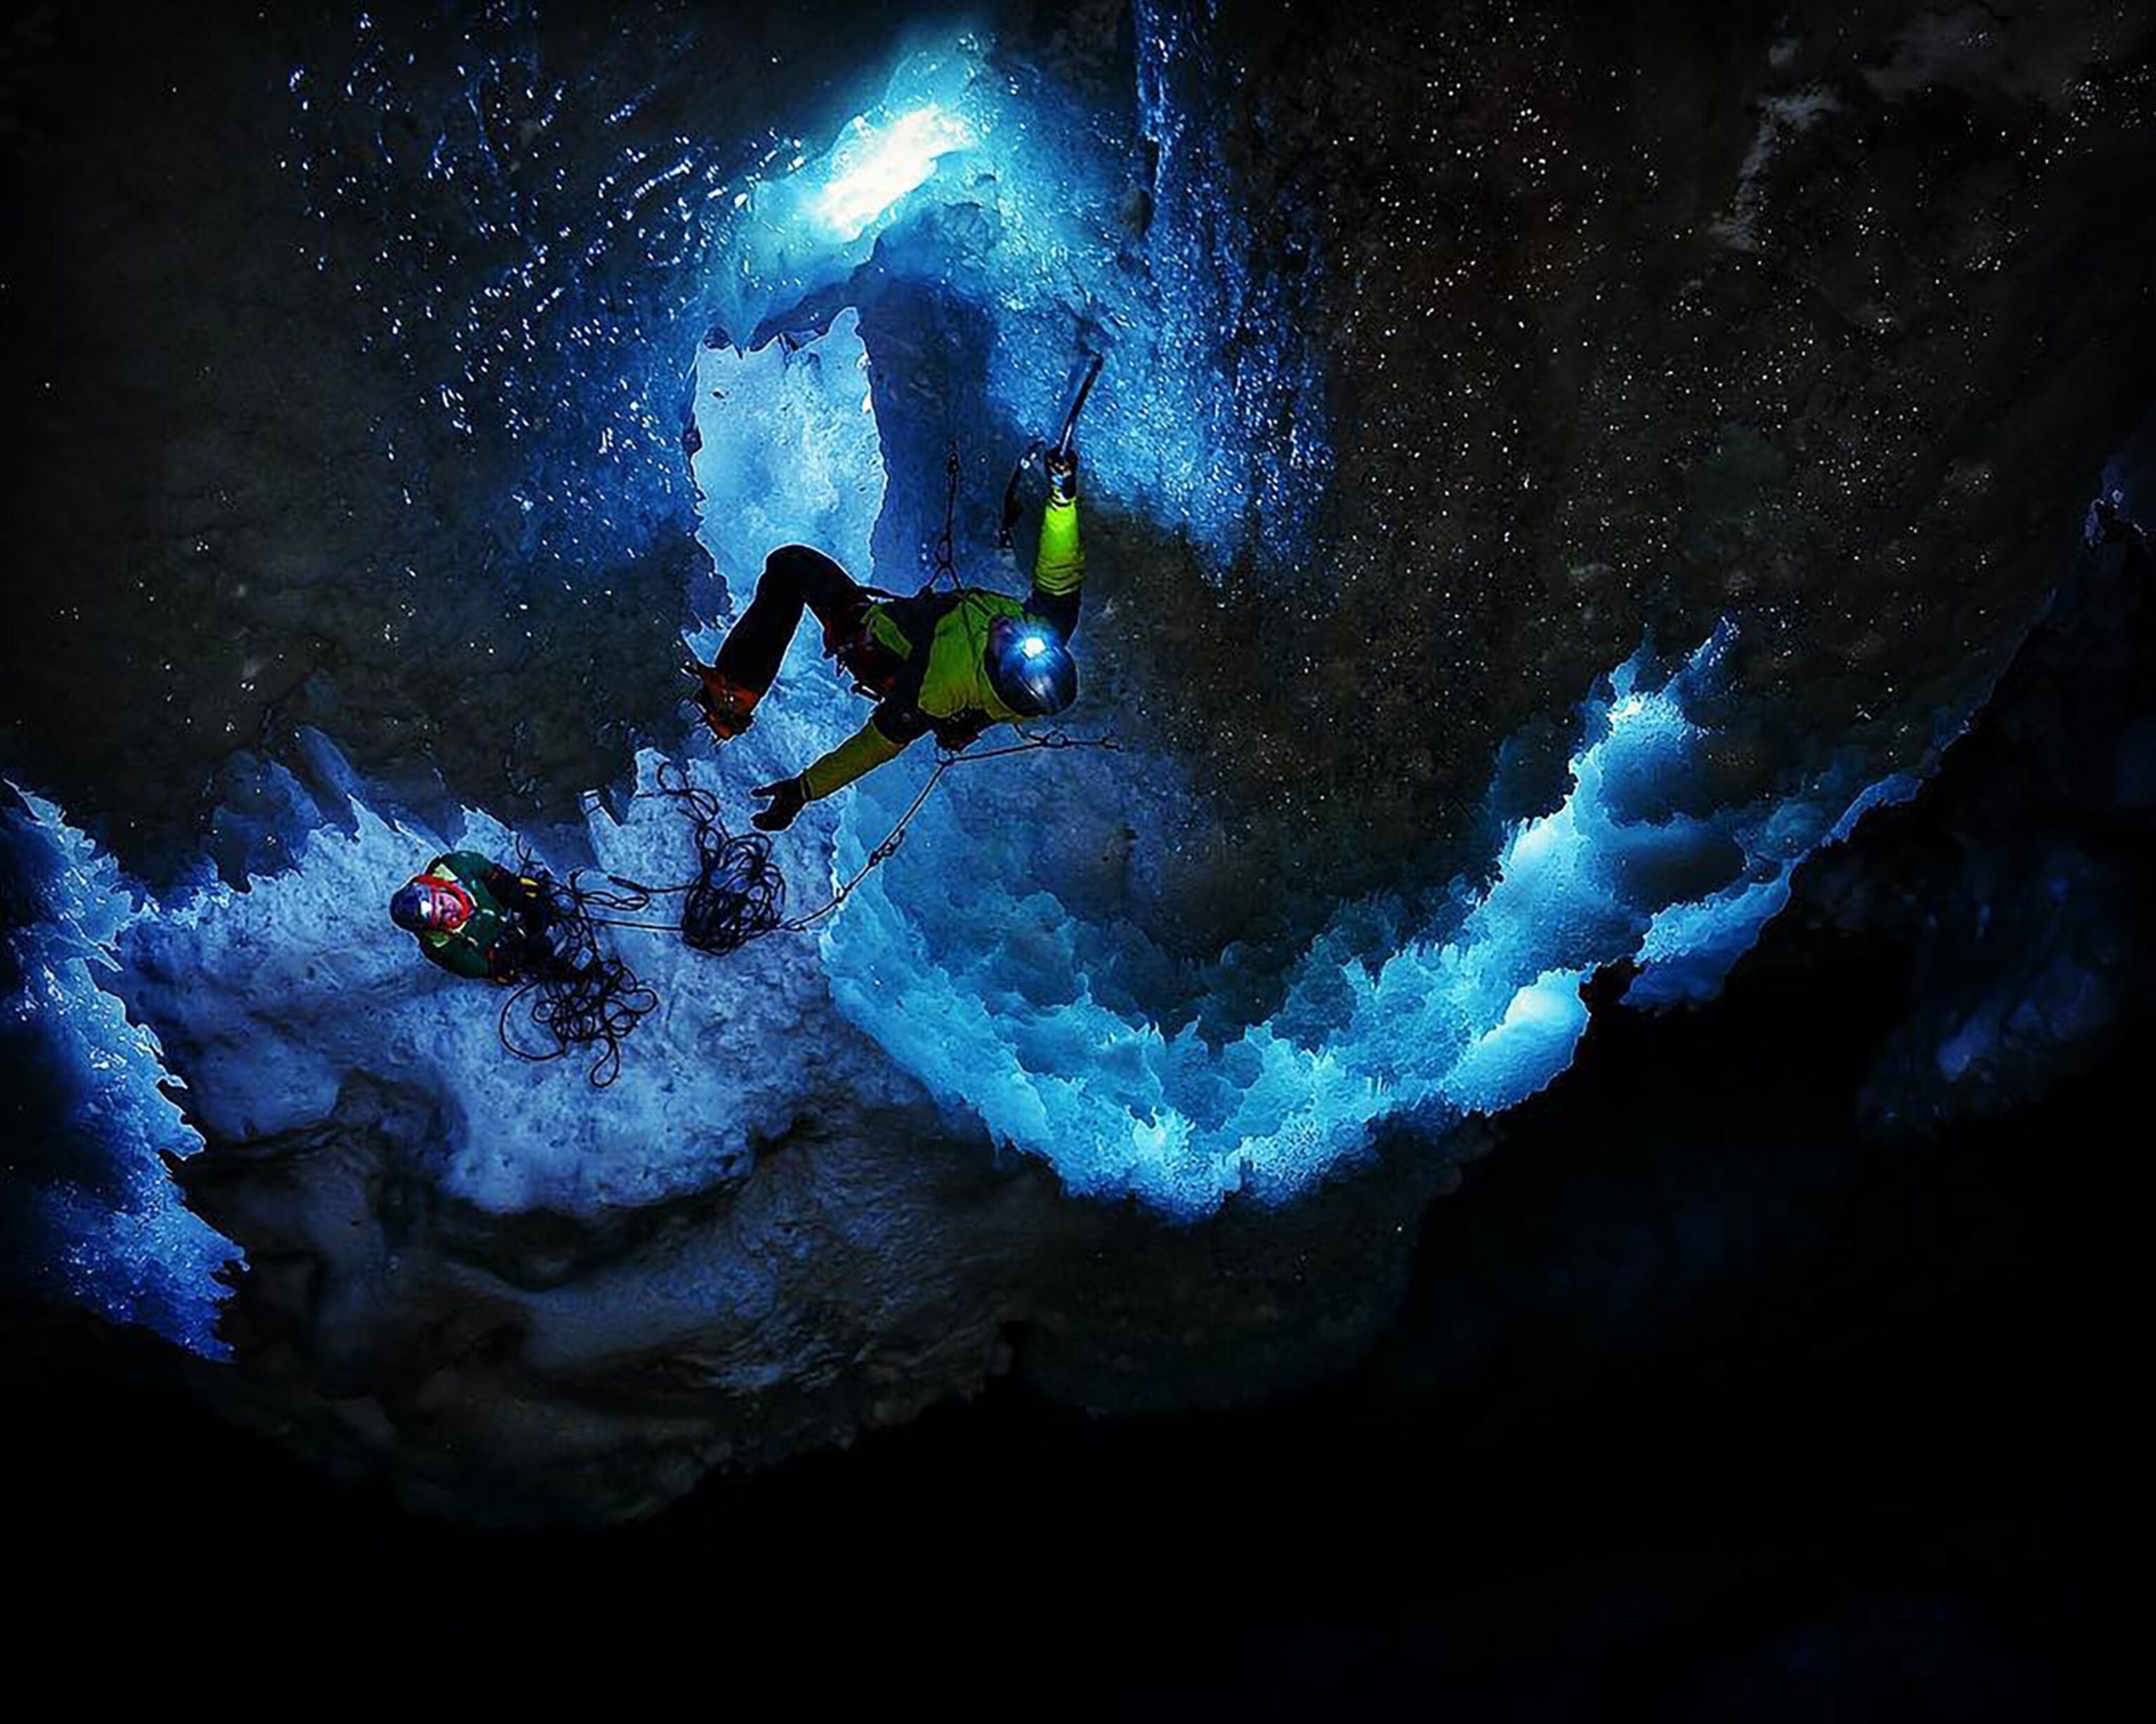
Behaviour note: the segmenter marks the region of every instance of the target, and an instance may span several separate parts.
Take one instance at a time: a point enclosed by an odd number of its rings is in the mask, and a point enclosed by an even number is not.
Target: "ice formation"
[[[510,855],[516,836],[478,813],[450,834],[410,830],[361,806],[312,807],[288,844],[289,866],[240,891],[211,883],[172,903],[119,909],[114,869],[45,806],[33,831],[63,860],[56,890],[100,908],[67,921],[84,953],[122,972],[97,990],[78,956],[70,992],[15,1004],[79,1047],[100,1108],[154,1095],[157,1046],[121,1016],[114,992],[160,1027],[204,1126],[225,1138],[261,1138],[361,1110],[403,1134],[413,1164],[448,1193],[491,1208],[593,1209],[654,1202],[727,1178],[823,1094],[864,1108],[932,1094],[950,1114],[1051,1163],[1072,1191],[1100,1198],[1133,1193],[1173,1217],[1202,1216],[1233,1191],[1286,1202],[1399,1118],[1428,1124],[1512,1105],[1562,1072],[1587,1021],[1578,986],[1598,966],[1632,957],[1651,997],[1702,996],[1751,943],[1801,857],[1840,829],[1871,787],[1831,777],[1755,806],[1703,806],[1693,777],[1708,734],[1692,708],[1712,687],[1727,642],[1718,636],[1664,677],[1635,659],[1585,702],[1570,795],[1509,833],[1486,890],[1460,893],[1450,919],[1381,958],[1353,951],[1348,917],[1315,939],[1280,1012],[1216,1046],[1192,1027],[1167,1034],[1137,1005],[1128,977],[1164,963],[1128,922],[1077,913],[1036,883],[1055,822],[1028,818],[1048,770],[1067,819],[1127,806],[1168,764],[1030,759],[956,775],[908,846],[827,925],[819,967],[777,941],[722,961],[696,956],[665,934],[620,929],[613,937],[666,1003],[632,1042],[619,1083],[595,1094],[576,1063],[532,1067],[502,1057],[491,996],[424,967],[380,924],[381,888],[451,842]],[[732,426],[714,406],[704,450],[723,467],[737,430],[758,450],[780,440],[802,466],[786,513],[711,532],[721,568],[753,579],[733,531],[860,551],[880,491],[872,426],[857,394],[865,354],[846,319],[738,399],[757,405]],[[698,780],[729,790],[843,732],[847,698],[807,649],[795,655],[787,700],[720,766],[692,762]],[[810,816],[788,851],[798,902],[858,866],[928,764],[920,761]],[[664,797],[644,795],[619,822],[593,802],[587,836],[601,867],[640,879],[670,880],[687,872],[687,831]],[[151,1214],[172,1253],[155,1262],[176,1285],[214,1265],[216,1249],[166,1191]],[[711,374],[773,359],[712,354]],[[139,1145],[125,1153],[154,1189],[154,1162]],[[98,1229],[62,1225],[78,1253]],[[649,791],[660,759],[647,752],[639,775]]]
[[[27,1079],[14,1100],[6,1179],[0,1179],[0,1220],[28,1235],[12,1255],[36,1284],[78,1300],[114,1320],[143,1324],[198,1351],[216,1355],[217,1271],[236,1255],[230,1245],[184,1206],[161,1157],[187,1158],[203,1145],[161,1086],[171,1080],[155,1037],[129,1021],[118,998],[106,989],[116,965],[112,942],[140,913],[112,861],[64,821],[54,805],[8,785],[0,795],[0,901],[11,912],[0,932],[0,1043]]]
[[[54,1250],[101,1307],[204,1347],[222,1243],[177,1205],[155,1154],[195,1141],[155,1088],[166,1067],[184,1077],[204,1130],[243,1140],[356,1115],[388,1123],[416,1168],[449,1195],[490,1208],[594,1209],[653,1202],[725,1180],[824,1096],[857,1108],[934,1099],[954,1127],[1017,1145],[1086,1199],[1135,1196],[1173,1218],[1204,1217],[1233,1193],[1286,1202],[1399,1120],[1430,1127],[1514,1105],[1563,1070],[1586,1024],[1584,980],[1621,960],[1640,966],[1633,997],[1654,1003],[1708,996],[1782,903],[1797,862],[1909,780],[1876,785],[1854,759],[1756,801],[1721,803],[1702,775],[1728,631],[1666,669],[1642,652],[1586,697],[1561,805],[1512,821],[1498,854],[1435,916],[1375,946],[1395,911],[1350,905],[1312,935],[1278,1008],[1260,1022],[1202,1027],[1178,969],[1138,917],[1057,897],[1042,883],[1072,879],[1071,834],[1102,838],[1118,892],[1162,869],[1188,787],[1176,761],[1140,755],[1028,757],[953,772],[898,853],[806,947],[789,935],[718,961],[645,930],[614,936],[665,1004],[632,1038],[619,1083],[595,1094],[576,1063],[531,1067],[502,1057],[490,996],[426,969],[381,919],[384,889],[451,843],[511,854],[518,836],[480,811],[439,833],[402,820],[334,771],[319,795],[290,784],[264,814],[276,861],[241,891],[215,883],[129,903],[112,866],[47,804],[9,821],[10,852],[47,857],[48,913],[19,944],[10,1021],[72,1062],[84,1130],[107,1145],[101,1176],[38,1187]],[[1284,561],[1297,549],[1328,469],[1320,378],[1291,334],[1215,363],[1237,327],[1294,323],[1240,265],[1218,171],[1182,117],[1178,25],[1141,7],[1141,124],[1159,148],[1148,281],[1120,270],[1109,138],[1052,90],[1019,90],[970,43],[906,59],[876,104],[817,153],[772,159],[737,186],[710,166],[647,164],[635,196],[674,196],[701,239],[669,256],[706,286],[631,333],[671,352],[601,395],[632,397],[654,473],[653,401],[693,350],[692,472],[703,539],[732,609],[745,603],[768,548],[794,539],[829,550],[864,578],[906,590],[940,501],[941,430],[959,421],[1005,445],[1048,421],[1081,342],[1109,351],[1085,445],[1091,492],[1128,514],[1178,527],[1219,563],[1244,547]],[[860,720],[805,630],[757,728],[721,760],[685,733],[667,750],[738,811],[748,785],[795,768]],[[925,750],[808,815],[783,846],[797,906],[859,869],[930,769]],[[663,882],[687,872],[687,831],[670,804],[641,795],[619,820],[593,802],[579,852],[538,857]],[[965,575],[1018,584],[970,517],[960,528]],[[607,522],[629,541],[659,516],[648,472]],[[586,364],[608,351],[596,333],[567,342]],[[663,754],[647,749],[638,772],[650,790]],[[707,656],[722,616],[690,635]],[[921,366],[878,365],[879,345]]]
[[[1039,887],[1040,826],[1025,817],[1032,788],[1013,775],[973,779],[932,811],[916,852],[874,877],[823,944],[838,1006],[950,1106],[976,1111],[993,1133],[1050,1160],[1071,1190],[1101,1197],[1134,1192],[1176,1216],[1199,1216],[1237,1190],[1283,1201],[1362,1148],[1378,1122],[1407,1118],[1430,1127],[1514,1105],[1563,1071],[1587,1022],[1579,986],[1596,970],[1629,958],[1642,967],[1635,993],[1652,1002],[1707,997],[1786,898],[1789,875],[1872,787],[1830,774],[1756,805],[1704,806],[1694,779],[1712,735],[1692,711],[1714,680],[1726,642],[1717,636],[1666,678],[1650,677],[1643,656],[1625,664],[1584,707],[1571,792],[1558,808],[1513,828],[1486,890],[1458,893],[1450,916],[1386,955],[1340,955],[1354,910],[1314,940],[1278,1013],[1216,1046],[1194,1023],[1170,1034],[1134,1008],[1119,977],[1161,960],[1130,924],[1075,916]],[[856,862],[874,836],[875,798],[865,795],[840,823],[841,862]],[[1090,768],[1105,781],[1057,787],[1063,801],[1117,794],[1120,763]]]

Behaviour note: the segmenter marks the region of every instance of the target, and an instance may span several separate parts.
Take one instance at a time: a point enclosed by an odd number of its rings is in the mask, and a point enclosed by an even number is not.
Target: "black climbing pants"
[[[829,556],[810,548],[793,543],[769,553],[750,605],[731,629],[716,656],[716,669],[732,681],[760,694],[770,687],[806,608],[824,625],[828,651],[855,630],[874,595]]]

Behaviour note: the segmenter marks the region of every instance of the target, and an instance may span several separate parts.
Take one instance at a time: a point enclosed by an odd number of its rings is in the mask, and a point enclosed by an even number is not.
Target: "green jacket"
[[[1067,640],[1075,630],[1086,570],[1075,501],[1049,503],[1044,517],[1031,591],[1024,601],[983,588],[929,592],[871,606],[866,622],[869,635],[903,664],[899,680],[860,732],[813,763],[803,775],[809,800],[827,796],[896,757],[922,733],[933,729],[947,746],[963,747],[990,723],[1014,722],[1020,718],[997,698],[984,661],[989,629],[998,618],[1035,615]]]
[[[425,955],[434,963],[457,975],[475,979],[495,979],[495,951],[512,925],[511,917],[488,883],[503,870],[485,855],[470,852],[454,852],[439,856],[426,872],[460,886],[473,899],[474,912],[457,930],[427,930],[414,935]]]

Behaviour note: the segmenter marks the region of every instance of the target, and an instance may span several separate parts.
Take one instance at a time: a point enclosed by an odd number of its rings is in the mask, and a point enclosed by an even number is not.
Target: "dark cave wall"
[[[1929,739],[1936,709],[1968,701],[2031,617],[2065,560],[2097,471],[2156,393],[2146,193],[2151,25],[2108,8],[2014,8],[2010,20],[1906,7],[1727,9],[1708,20],[1674,8],[1466,7],[1433,20],[1399,13],[1344,27],[1289,10],[1232,8],[1218,35],[1249,69],[1214,98],[1224,152],[1245,168],[1281,271],[1314,255],[1306,314],[1329,355],[1339,448],[1332,540],[1303,590],[1244,584],[1224,619],[1170,607],[1162,636],[1172,653],[1204,660],[1222,630],[1240,664],[1276,662],[1285,675],[1233,677],[1206,708],[1163,721],[1228,786],[1258,797],[1300,769],[1354,807],[1366,854],[1405,847],[1471,810],[1496,743],[1565,703],[1650,632],[1671,648],[1697,641],[1727,612],[1747,632],[1743,699],[1770,708],[1768,759],[1730,764],[1765,775],[1852,741],[1911,764]]]
[[[680,350],[654,355],[620,339],[603,375],[567,316],[541,322],[450,412],[441,391],[464,380],[483,312],[522,250],[506,229],[547,219],[606,234],[603,192],[628,153],[664,151],[681,136],[833,125],[859,69],[828,57],[829,10],[792,6],[723,18],[676,5],[612,16],[593,8],[450,8],[392,4],[55,13],[23,60],[18,123],[4,139],[11,191],[5,385],[20,453],[10,472],[19,588],[8,641],[0,757],[90,817],[131,865],[158,877],[185,865],[218,806],[259,790],[258,756],[301,768],[298,727],[319,727],[407,804],[439,817],[466,803],[542,822],[572,816],[581,791],[620,778],[634,741],[675,724],[685,596],[705,571],[669,399],[661,447],[604,437],[624,392],[685,369],[695,332],[661,334],[680,284],[623,242],[593,263],[584,316],[629,338],[644,327]],[[844,11],[850,50],[874,62],[909,20],[902,9],[868,3]],[[398,178],[402,208],[369,201],[385,162]],[[557,79],[569,91],[542,131],[541,98]]]
[[[1336,460],[1321,536],[1302,569],[1241,569],[1217,590],[1142,523],[1100,523],[1135,633],[1093,642],[1139,727],[1194,761],[1234,836],[1221,860],[1261,926],[1264,878],[1326,862],[1369,883],[1474,823],[1497,744],[1568,704],[1646,633],[1681,648],[1732,609],[1748,621],[1748,695],[1783,714],[1753,774],[1849,739],[1905,759],[2011,643],[2058,568],[2094,471],[2156,394],[2145,208],[2150,25],[2128,8],[2065,4],[1941,12],[1913,6],[1739,8],[1703,20],[1668,7],[1453,8],[1435,19],[1250,5],[1192,28],[1178,94],[1242,190],[1250,286],[1230,343],[1298,346],[1319,361]],[[521,508],[541,445],[600,423],[544,355],[502,369],[493,407],[531,434],[459,433],[435,409],[442,333],[388,342],[373,301],[385,211],[311,194],[295,152],[411,148],[398,128],[456,115],[459,54],[487,49],[571,81],[572,96],[528,162],[504,146],[506,207],[574,215],[616,145],[833,124],[873,62],[920,20],[886,7],[845,12],[846,66],[825,57],[832,14],[786,8],[726,23],[664,7],[635,32],[579,8],[504,36],[390,7],[377,29],[418,54],[390,114],[295,121],[292,67],[325,80],[357,52],[349,16],[327,7],[260,23],[243,8],[105,35],[69,18],[28,58],[8,151],[20,186],[7,380],[22,439],[17,556],[28,582],[8,641],[9,761],[104,825],[134,861],[182,856],[216,800],[248,790],[242,748],[289,757],[296,724],[317,723],[414,804],[559,819],[583,789],[619,779],[632,742],[676,723],[674,636],[701,564],[670,449],[592,457],[578,483],[625,498],[613,539]],[[1130,21],[1101,8],[1047,19],[1016,8],[1005,48],[1112,100]],[[499,261],[457,228],[475,213],[437,188],[416,204],[445,319]],[[608,257],[596,303],[634,322],[664,274]],[[640,102],[611,132],[600,125],[609,90]],[[94,787],[132,779],[127,807],[101,807]]]

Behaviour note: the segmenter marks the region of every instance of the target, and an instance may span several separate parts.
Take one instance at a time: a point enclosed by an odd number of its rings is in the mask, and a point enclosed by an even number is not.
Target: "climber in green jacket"
[[[1046,461],[1050,486],[1031,590],[1024,601],[988,589],[927,590],[901,599],[858,584],[828,555],[803,545],[783,546],[769,555],[752,602],[726,636],[713,666],[695,667],[701,684],[696,697],[707,724],[722,744],[742,733],[768,689],[806,608],[824,625],[824,648],[853,677],[856,691],[877,700],[875,711],[859,732],[792,778],[759,787],[753,793],[768,805],[752,822],[765,831],[788,827],[808,802],[825,797],[891,759],[927,731],[948,749],[966,748],[990,724],[1049,716],[1065,709],[1075,697],[1078,674],[1067,643],[1076,625],[1086,564],[1077,524],[1075,455],[1051,450]]]
[[[513,984],[542,973],[552,955],[544,935],[556,919],[544,880],[516,873],[476,852],[457,851],[442,854],[397,891],[389,902],[392,921],[413,934],[424,955],[443,969],[459,976]]]

